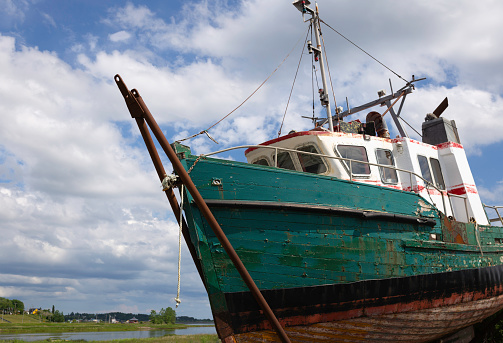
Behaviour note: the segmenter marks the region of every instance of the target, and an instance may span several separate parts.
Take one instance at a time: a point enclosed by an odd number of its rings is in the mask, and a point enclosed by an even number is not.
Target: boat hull
[[[427,342],[444,336],[449,333],[478,322],[500,310],[503,306],[503,267],[498,266],[400,278],[376,280],[370,280],[347,284],[325,285],[292,289],[264,290],[262,293],[282,324],[286,327],[287,332],[292,341],[367,341],[381,341]],[[268,323],[263,317],[251,294],[247,292],[225,295],[230,311],[223,316],[231,319],[231,327],[235,328],[233,336],[236,341],[277,340]]]
[[[183,151],[181,161],[231,243],[292,341],[393,341],[426,342],[443,336],[479,321],[502,308],[503,280],[502,258],[503,246],[491,244],[497,236],[503,236],[502,228],[455,222],[442,216],[435,207],[414,193],[328,177],[236,162],[196,158]],[[220,244],[189,195],[185,193],[184,209],[191,239],[186,242],[194,247],[201,265],[219,337],[224,341],[274,341],[278,339]],[[409,326],[399,327],[414,318],[424,318]],[[420,332],[421,324],[427,328]]]
[[[441,307],[398,313],[365,316],[344,320],[322,322],[310,325],[302,325],[291,327],[285,327],[285,331],[292,342],[413,342],[430,342],[463,329],[486,318],[499,310],[503,305],[503,295],[493,298],[467,302]],[[261,330],[229,336],[222,341],[229,342],[280,342],[273,330]],[[473,330],[469,330],[465,334],[469,338],[467,342],[473,338]]]

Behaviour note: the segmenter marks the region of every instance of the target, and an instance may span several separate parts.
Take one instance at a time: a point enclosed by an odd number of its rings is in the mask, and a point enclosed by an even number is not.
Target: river
[[[121,339],[142,338],[148,338],[161,337],[168,334],[183,335],[208,334],[216,334],[216,330],[214,326],[208,327],[190,327],[185,329],[165,330],[126,331],[90,332],[78,332],[56,333],[44,333],[22,334],[0,334],[0,340],[22,340],[28,342],[53,339],[64,340],[75,340],[98,341]]]

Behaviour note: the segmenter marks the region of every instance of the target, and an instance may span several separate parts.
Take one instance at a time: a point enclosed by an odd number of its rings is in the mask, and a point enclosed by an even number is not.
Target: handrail
[[[229,148],[228,148],[205,154],[201,154],[202,157],[206,157],[238,149],[259,148],[263,148],[275,150],[274,167],[277,167],[277,158],[278,150],[284,151],[305,154],[350,162],[349,163],[349,172],[347,169],[347,165],[345,168],[348,172],[351,181],[353,181],[352,163],[360,163],[383,168],[388,168],[400,172],[406,173],[410,175],[411,192],[419,193],[419,189],[417,192],[413,190],[412,179],[412,175],[422,180],[426,187],[427,188],[431,187],[437,190],[442,196],[443,209],[447,216],[447,208],[445,202],[444,191],[449,200],[449,204],[451,209],[451,213],[453,214],[453,207],[450,198],[451,196],[464,199],[465,208],[467,219],[469,219],[469,215],[467,205],[467,197],[451,193],[446,190],[442,190],[432,183],[420,175],[412,171],[399,168],[393,165],[385,165],[364,161],[357,160],[335,156],[327,155],[318,153],[314,153],[293,149],[275,146],[261,145],[241,145]],[[430,199],[435,206],[436,205],[430,197]]]
[[[495,222],[499,222],[498,221],[503,225],[503,219],[502,214],[499,213],[498,209],[503,209],[503,206],[492,206],[484,204],[483,203],[484,208],[489,208],[494,209],[498,217],[498,218],[489,219],[488,217],[489,223]]]

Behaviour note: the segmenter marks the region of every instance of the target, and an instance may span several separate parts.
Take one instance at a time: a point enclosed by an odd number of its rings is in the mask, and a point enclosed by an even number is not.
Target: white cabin
[[[295,132],[260,144],[270,148],[251,148],[246,151],[245,155],[249,163],[275,166],[277,153],[277,167],[335,177],[347,180],[418,193],[427,201],[431,203],[448,216],[452,216],[459,221],[468,222],[472,217],[479,224],[488,226],[489,223],[473,179],[463,146],[454,142],[445,142],[435,146],[404,137],[392,139],[363,134],[327,131],[321,128],[309,131]],[[271,148],[278,147],[286,150]]]

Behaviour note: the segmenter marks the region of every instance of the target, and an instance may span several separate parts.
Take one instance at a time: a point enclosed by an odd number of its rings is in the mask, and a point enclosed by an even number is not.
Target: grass
[[[167,336],[156,338],[134,339],[126,339],[110,341],[106,341],[94,342],[95,343],[108,343],[112,342],[119,343],[131,343],[135,342],[144,343],[167,343],[171,342],[184,343],[213,343],[220,342],[217,335],[167,335]]]
[[[38,323],[40,322],[40,318],[38,316],[34,315],[3,315],[4,321],[2,321],[2,317],[0,314],[0,328],[2,323],[3,324],[16,323]]]
[[[173,342],[180,343],[215,343],[220,342],[217,335],[168,335],[161,337],[156,338],[130,339],[111,340],[105,341],[93,341],[93,343],[169,343]],[[1,342],[5,343],[20,343],[25,341],[15,340]],[[62,340],[51,340],[50,342],[56,343],[57,342],[66,342]],[[87,342],[83,340],[76,340],[71,343],[83,342]],[[46,340],[42,341],[32,341],[33,343],[40,342],[49,342]]]
[[[88,323],[60,323],[40,322],[38,316],[30,315],[20,316],[22,315],[4,315],[3,318],[10,322],[2,321],[0,316],[0,334],[21,334],[44,333],[79,332],[121,331],[154,330],[162,330],[183,329],[190,326],[181,324],[153,324],[149,323],[129,324]],[[135,342],[144,343],[168,343],[172,342],[187,343],[210,343],[219,342],[218,335],[213,335],[204,334],[200,335],[167,335],[163,337],[154,338],[109,340],[105,341],[93,341],[93,343],[131,343]],[[19,340],[8,340],[1,343],[20,343],[25,341]],[[52,342],[64,342],[64,340],[50,340]],[[48,342],[48,339],[34,342]],[[71,342],[86,342],[85,341],[73,341]]]
[[[24,323],[14,321],[4,317],[6,319],[12,322],[10,323],[0,323],[0,334],[43,333],[77,332],[89,332],[112,331],[126,331],[149,330],[164,330],[183,329],[189,326],[182,324],[153,324],[149,323],[129,324],[88,323],[71,323],[29,322],[24,321]]]

